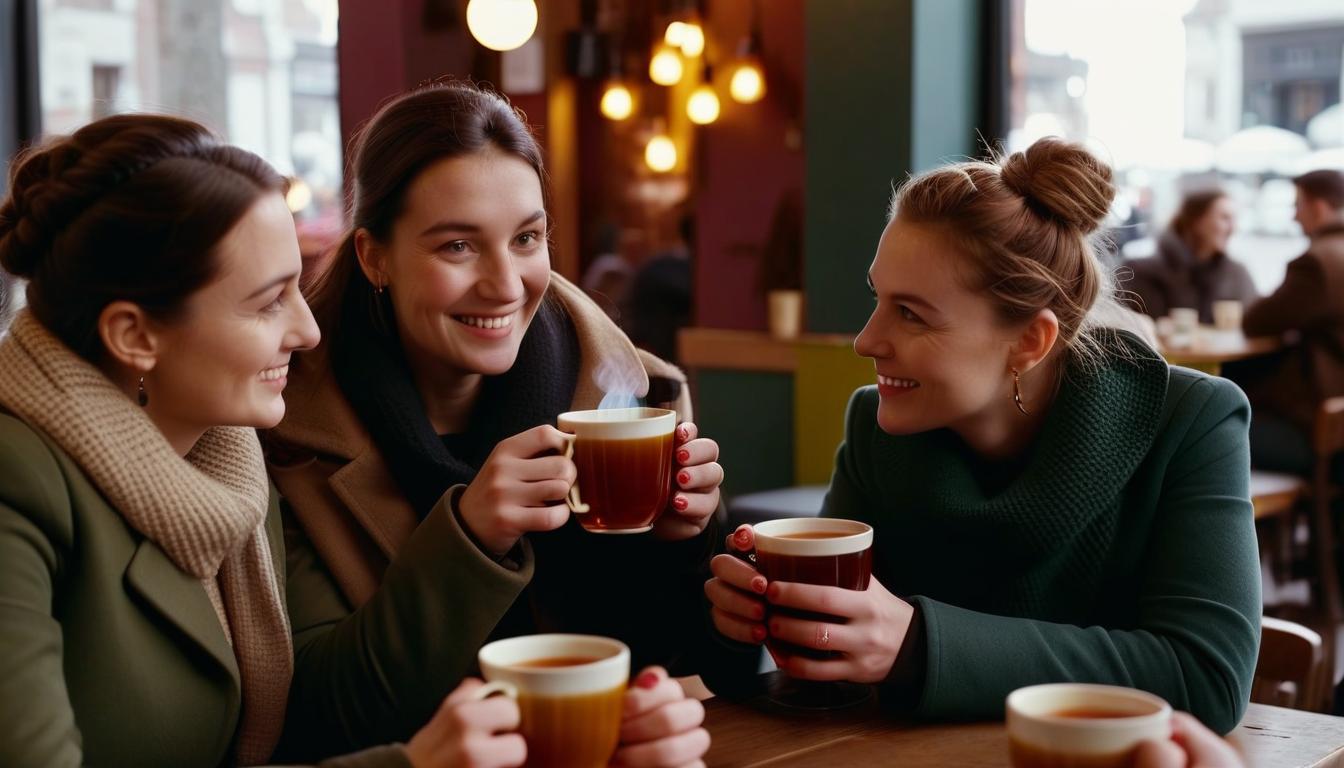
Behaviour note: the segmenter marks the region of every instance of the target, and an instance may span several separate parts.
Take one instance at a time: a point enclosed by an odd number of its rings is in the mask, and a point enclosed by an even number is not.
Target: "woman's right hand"
[[[578,475],[573,461],[563,455],[569,436],[550,425],[542,425],[499,442],[458,501],[458,512],[464,525],[486,551],[497,557],[507,554],[525,532],[556,530],[565,524],[570,514],[564,500]]]
[[[712,605],[711,612],[713,623],[719,633],[730,639],[745,643],[760,644],[766,638],[764,594],[768,585],[766,578],[747,562],[731,554],[722,554],[714,557],[711,563],[712,578],[705,583],[704,590]],[[726,548],[745,553],[754,549],[754,535],[751,526],[743,525],[727,538]]]
[[[473,695],[482,684],[479,680],[469,678],[447,697],[433,717],[403,748],[412,768],[513,768],[523,765],[526,759],[526,745],[522,735],[512,732],[520,725],[520,713],[517,703],[504,695],[476,700]]]

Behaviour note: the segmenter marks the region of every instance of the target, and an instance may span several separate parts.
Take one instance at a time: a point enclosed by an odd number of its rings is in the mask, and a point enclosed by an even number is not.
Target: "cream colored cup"
[[[516,637],[489,643],[478,652],[478,663],[488,684],[475,692],[477,698],[503,693],[517,700],[521,713],[520,731],[527,743],[527,766],[538,768],[605,768],[618,745],[624,697],[630,669],[630,652],[626,645],[614,639],[587,635],[549,634]]]
[[[672,461],[677,413],[667,409],[639,407],[633,408],[575,411],[561,414],[557,420],[559,429],[574,436],[565,450],[577,467],[577,479],[565,501],[585,530],[596,533],[637,533],[649,531],[668,504],[672,488]]]
[[[1221,331],[1240,331],[1242,327],[1243,313],[1243,304],[1237,300],[1219,300],[1212,303],[1212,309],[1215,327]]]
[[[1171,707],[1160,697],[1138,690],[1114,686],[1068,683],[1027,686],[1012,692],[1006,699],[1007,721],[1012,763],[1015,768],[1087,766],[1091,768],[1118,768],[1129,765],[1133,750],[1144,740],[1168,740],[1171,732]]]
[[[1173,333],[1180,335],[1184,334],[1193,335],[1199,326],[1199,313],[1197,309],[1193,308],[1177,307],[1170,310],[1169,314],[1172,319]]]

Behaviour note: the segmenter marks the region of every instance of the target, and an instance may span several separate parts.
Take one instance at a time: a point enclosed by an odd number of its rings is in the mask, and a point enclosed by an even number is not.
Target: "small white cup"
[[[1243,304],[1237,300],[1219,300],[1212,303],[1212,309],[1215,327],[1220,331],[1240,331],[1242,327],[1243,311]]]
[[[1114,686],[1068,683],[1033,685],[1013,691],[1006,699],[1007,723],[1013,765],[1017,768],[1029,768],[1040,765],[1069,765],[1074,761],[1098,768],[1128,766],[1133,751],[1142,741],[1170,739],[1172,710],[1169,704],[1159,697],[1139,690]],[[1094,716],[1111,713],[1115,716]]]

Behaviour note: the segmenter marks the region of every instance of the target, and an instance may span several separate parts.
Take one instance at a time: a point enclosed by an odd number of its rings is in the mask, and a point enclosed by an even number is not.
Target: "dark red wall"
[[[740,105],[726,97],[726,87],[719,89],[724,108],[718,122],[700,129],[697,187],[697,260],[695,272],[696,325],[703,327],[765,329],[765,300],[757,280],[759,249],[764,244],[776,202],[787,190],[804,186],[804,157],[801,148],[792,149],[785,145],[788,131],[801,131],[804,66],[804,0],[772,0],[759,6],[767,10],[762,21],[763,46],[766,62],[767,96],[755,105]],[[709,2],[710,28],[736,46],[735,29],[744,34],[750,25],[750,2]]]

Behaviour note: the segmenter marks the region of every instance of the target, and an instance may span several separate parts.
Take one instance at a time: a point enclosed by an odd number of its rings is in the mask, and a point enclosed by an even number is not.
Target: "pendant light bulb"
[[[680,56],[674,48],[664,45],[658,47],[650,62],[649,71],[650,77],[655,83],[665,86],[673,86],[680,82],[684,73],[684,67]]]
[[[667,135],[660,133],[650,139],[645,149],[645,161],[649,168],[660,173],[665,173],[675,168],[677,161],[677,151],[675,143]]]
[[[730,94],[735,101],[744,104],[751,104],[759,101],[765,96],[765,80],[759,64],[755,60],[749,59],[739,64],[733,73],[730,82]]]
[[[698,22],[692,21],[684,24],[682,29],[680,46],[683,54],[690,58],[698,57],[704,52],[705,44],[705,37],[703,29]]]
[[[687,114],[690,120],[699,125],[707,125],[714,122],[719,116],[721,107],[719,99],[709,82],[698,85],[687,101]]]
[[[538,18],[538,10],[534,0],[470,0],[467,5],[466,16],[468,28],[475,39],[486,48],[497,51],[509,51],[520,47],[531,38],[536,29]]]
[[[607,86],[601,99],[600,108],[604,116],[614,121],[622,121],[630,117],[634,109],[634,98],[628,87],[620,81],[610,81]]]

